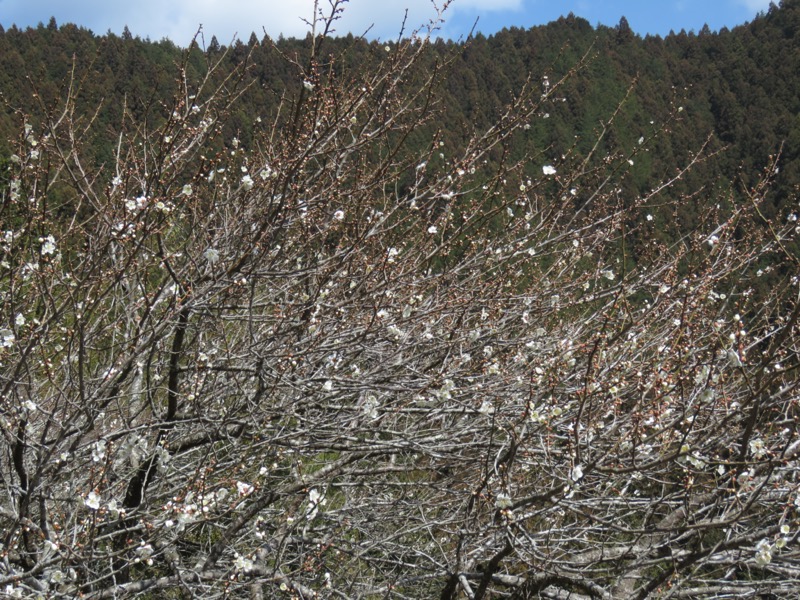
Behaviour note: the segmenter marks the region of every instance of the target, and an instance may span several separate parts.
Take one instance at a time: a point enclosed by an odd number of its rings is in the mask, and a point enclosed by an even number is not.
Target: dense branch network
[[[376,50],[371,67],[357,74],[340,68],[335,56],[286,57],[298,76],[250,148],[221,136],[222,123],[246,82],[246,71],[218,77],[213,61],[203,82],[181,79],[173,102],[154,131],[128,117],[120,129],[114,165],[90,166],[80,152],[82,131],[71,90],[61,110],[25,121],[3,197],[1,399],[2,417],[0,587],[11,597],[117,598],[168,591],[182,597],[509,598],[796,597],[800,570],[795,544],[798,528],[797,337],[800,306],[793,274],[766,296],[752,292],[762,262],[797,267],[783,242],[797,234],[791,223],[741,230],[741,224],[757,222],[775,165],[730,214],[713,214],[674,243],[627,244],[634,230],[647,240],[652,205],[692,200],[669,198],[669,180],[650,196],[622,202],[615,184],[631,158],[627,154],[549,157],[543,149],[512,150],[560,86],[529,81],[497,123],[462,149],[448,147],[434,127],[436,89],[448,63],[420,71],[427,39],[417,36]],[[406,149],[411,136],[428,136],[422,154]]]

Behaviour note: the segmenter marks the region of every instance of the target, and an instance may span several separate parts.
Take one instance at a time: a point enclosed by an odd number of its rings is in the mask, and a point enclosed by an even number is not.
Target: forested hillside
[[[637,152],[640,137],[649,142],[624,179],[624,192],[634,197],[645,193],[707,144],[706,152],[722,151],[712,160],[698,166],[675,192],[697,191],[700,183],[729,185],[733,192],[752,185],[772,156],[780,155],[780,170],[769,209],[771,217],[790,205],[800,179],[800,2],[788,0],[748,24],[729,30],[674,33],[667,37],[638,37],[623,19],[616,28],[594,27],[575,15],[529,30],[511,28],[488,37],[478,34],[463,42],[433,40],[408,83],[434,69],[442,69],[436,118],[427,128],[439,129],[448,147],[462,148],[471,134],[495,121],[501,110],[526,84],[544,90],[572,69],[578,70],[541,109],[512,153],[537,148],[545,161],[560,160],[562,155],[583,156],[593,147],[597,134],[622,102],[622,106],[601,148],[626,159]],[[15,128],[12,109],[24,107],[35,114],[65,93],[66,86],[74,85],[82,111],[97,112],[98,131],[94,151],[99,161],[108,161],[113,147],[113,133],[123,121],[123,109],[157,123],[167,117],[165,109],[175,89],[175,65],[181,62],[184,51],[169,41],[151,42],[129,35],[97,35],[73,25],[51,23],[23,31],[13,28],[0,34],[0,90],[6,109],[0,122],[0,144],[6,144]],[[300,85],[299,68],[309,51],[311,40],[271,40],[252,34],[247,44],[238,41],[230,49],[213,40],[196,39],[186,64],[190,82],[204,76],[210,63],[222,60],[218,73],[231,72],[236,65],[249,65],[240,83],[244,95],[226,122],[226,136],[250,145],[254,130],[274,115],[283,96]],[[385,54],[383,44],[346,37],[327,39],[320,49],[333,70],[373,64]],[[417,137],[416,145],[423,145],[431,133],[426,130]],[[35,92],[42,107],[34,106],[30,92]]]
[[[785,0],[751,23],[730,31],[638,38],[623,19],[616,28],[596,28],[574,15],[528,31],[512,29],[455,43],[421,30],[389,44],[353,38],[258,39],[228,47],[199,36],[189,48],[58,25],[0,31],[0,593],[10,598],[264,598],[598,600],[765,598],[795,600],[800,594],[800,265],[797,187],[800,182],[800,0]],[[348,2],[333,0],[314,25],[325,32]]]

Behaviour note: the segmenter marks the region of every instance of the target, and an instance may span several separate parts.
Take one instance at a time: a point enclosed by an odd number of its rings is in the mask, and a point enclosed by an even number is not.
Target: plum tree
[[[760,215],[778,159],[730,213],[713,212],[672,244],[649,241],[652,206],[694,201],[670,196],[669,180],[645,197],[623,199],[618,184],[635,153],[548,156],[548,150],[532,148],[521,158],[508,152],[557,93],[559,81],[526,85],[498,121],[463,148],[450,148],[435,127],[436,87],[447,67],[429,63],[428,34],[417,32],[387,47],[373,43],[370,68],[347,70],[321,45],[344,3],[333,1],[329,15],[316,17],[308,57],[286,57],[297,81],[247,145],[223,132],[248,71],[221,74],[212,55],[205,80],[193,81],[181,69],[173,102],[156,128],[130,118],[119,126],[114,164],[88,163],[81,142],[93,126],[76,113],[76,88],[39,117],[23,112],[2,203],[0,414],[2,419],[0,587],[8,597],[155,597],[434,598],[649,598],[796,597],[798,590],[798,314],[797,258],[785,249],[796,223],[766,221]],[[767,296],[752,291],[765,265],[785,275]],[[422,152],[409,146],[411,139],[426,139]],[[646,241],[630,250],[632,234]]]

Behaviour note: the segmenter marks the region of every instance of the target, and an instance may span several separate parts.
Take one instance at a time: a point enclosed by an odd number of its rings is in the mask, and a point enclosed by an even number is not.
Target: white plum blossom
[[[266,179],[277,177],[277,173],[271,168],[269,164],[266,164],[259,174],[262,180],[268,180]]]
[[[134,212],[139,211],[145,208],[148,200],[145,196],[140,196],[134,199],[129,199],[125,200],[125,205],[126,209],[130,212]]]
[[[153,561],[152,557],[154,550],[152,546],[142,541],[139,546],[134,552],[136,556],[135,562],[143,562],[148,565],[152,565]]]
[[[341,221],[345,218],[345,214],[343,210],[336,210],[333,215],[333,219],[337,221]]]
[[[250,190],[254,187],[254,182],[251,176],[249,175],[244,175],[241,179],[241,184],[244,189],[249,191]]]
[[[252,570],[254,567],[253,561],[243,556],[237,554],[235,555],[234,568],[238,571],[247,572]]]
[[[577,482],[581,480],[584,475],[583,470],[581,464],[576,464],[573,468],[570,477],[573,482]]]
[[[479,413],[487,415],[493,414],[495,410],[494,406],[490,400],[484,400],[478,410]]]
[[[54,237],[51,235],[49,235],[45,238],[39,240],[42,242],[41,251],[41,255],[51,255],[55,254],[56,250],[56,245]]]
[[[550,165],[546,165],[542,167],[543,174],[547,176],[555,175],[557,172],[555,168]]]
[[[379,404],[378,400],[374,394],[368,394],[366,397],[362,406],[362,409],[366,417],[373,420],[378,418],[379,414],[378,410]]]
[[[323,502],[322,499],[322,495],[316,488],[312,488],[309,492],[309,496],[308,500],[309,504],[306,510],[306,515],[307,519],[311,520],[315,518],[318,513],[319,507]]]
[[[242,481],[237,481],[236,485],[239,496],[244,497],[248,496],[253,493],[254,489],[255,489],[253,485]]]
[[[404,334],[402,330],[395,325],[389,325],[387,328],[388,333],[393,337],[395,338],[399,338],[403,336]]]
[[[191,196],[193,192],[192,186],[191,184],[187,184],[182,187],[182,189],[181,194],[187,196]]]
[[[203,255],[207,262],[212,265],[217,263],[219,261],[220,255],[219,251],[215,248],[209,247],[204,253]]]
[[[93,462],[99,462],[103,460],[105,456],[106,446],[105,440],[99,440],[92,446],[92,458]]]
[[[110,513],[112,517],[117,518],[126,512],[118,506],[116,499],[112,499],[107,506]]]
[[[95,491],[90,491],[84,500],[85,506],[92,510],[98,510],[100,506],[100,497]]]
[[[702,456],[695,454],[691,454],[686,457],[686,459],[691,465],[697,469],[701,470],[705,468],[706,462]]]
[[[504,493],[500,493],[496,495],[495,503],[495,507],[502,510],[509,509],[513,507],[513,502],[511,498],[508,494]]]
[[[48,576],[49,582],[57,585],[63,583],[65,579],[65,574],[61,571],[56,569],[50,572]]]
[[[437,226],[433,225],[432,225],[428,227],[427,232],[430,234],[435,234],[439,231],[438,230]]]
[[[25,316],[20,313],[18,313],[15,318],[15,323],[17,327],[21,327],[25,325],[26,321]]]
[[[303,82],[303,86],[306,90],[310,92],[314,90],[315,86],[312,82],[308,80],[304,80]]]
[[[755,561],[758,566],[765,566],[772,561],[772,551],[773,549],[768,540],[762,539],[756,546],[756,556]]]
[[[19,199],[20,193],[21,184],[20,180],[15,178],[11,182],[9,186],[10,198],[15,201]]]
[[[742,367],[742,362],[737,352],[733,349],[729,349],[726,353],[726,358],[728,363],[730,367],[737,368]]]
[[[759,459],[764,458],[767,454],[767,449],[765,444],[762,439],[757,438],[750,440],[749,445],[750,450],[753,454],[754,458]]]

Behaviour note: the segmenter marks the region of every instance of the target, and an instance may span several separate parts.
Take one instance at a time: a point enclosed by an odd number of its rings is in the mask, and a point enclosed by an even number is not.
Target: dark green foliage
[[[538,118],[508,149],[512,157],[534,148],[541,153],[543,163],[559,162],[566,154],[577,160],[592,151],[610,156],[617,169],[628,169],[623,190],[631,203],[674,176],[710,138],[707,152],[722,151],[670,185],[676,195],[703,188],[705,182],[724,181],[738,198],[759,176],[770,156],[783,153],[769,216],[785,218],[800,181],[800,37],[800,2],[785,0],[749,24],[714,34],[706,26],[699,34],[682,32],[665,37],[638,37],[623,18],[615,28],[593,26],[572,14],[548,25],[527,30],[513,27],[487,37],[479,33],[460,44],[439,40],[431,44],[419,69],[417,86],[431,70],[444,69],[438,120],[418,131],[408,150],[419,153],[437,130],[450,154],[464,145],[470,133],[495,123],[503,108],[524,85],[541,86],[544,96]],[[128,110],[132,121],[150,128],[168,118],[175,89],[174,68],[185,52],[168,41],[152,42],[125,34],[100,36],[71,24],[58,26],[53,18],[48,25],[22,31],[15,27],[0,34],[0,89],[4,108],[0,115],[0,139],[8,140],[16,130],[12,107],[42,114],[71,89],[89,118],[93,113],[108,136],[94,139],[96,162],[109,163],[115,136]],[[188,62],[189,80],[200,82],[212,63],[221,60],[231,67],[249,64],[246,89],[222,136],[249,144],[258,119],[269,121],[287,91],[296,91],[302,82],[311,39],[258,40],[254,33],[246,44],[238,40],[228,49],[212,37],[206,49],[193,42]],[[349,36],[326,40],[317,69],[320,76],[387,59],[382,45]],[[660,223],[679,227],[694,222],[704,210],[703,197],[717,197],[710,190],[697,196],[696,210],[677,215],[656,215]],[[587,56],[584,66],[557,91],[549,87],[582,61]],[[660,231],[667,238],[677,238],[677,231]],[[594,147],[598,133],[606,131],[598,147]],[[40,107],[30,106],[32,92]],[[530,165],[533,176],[542,165]]]

